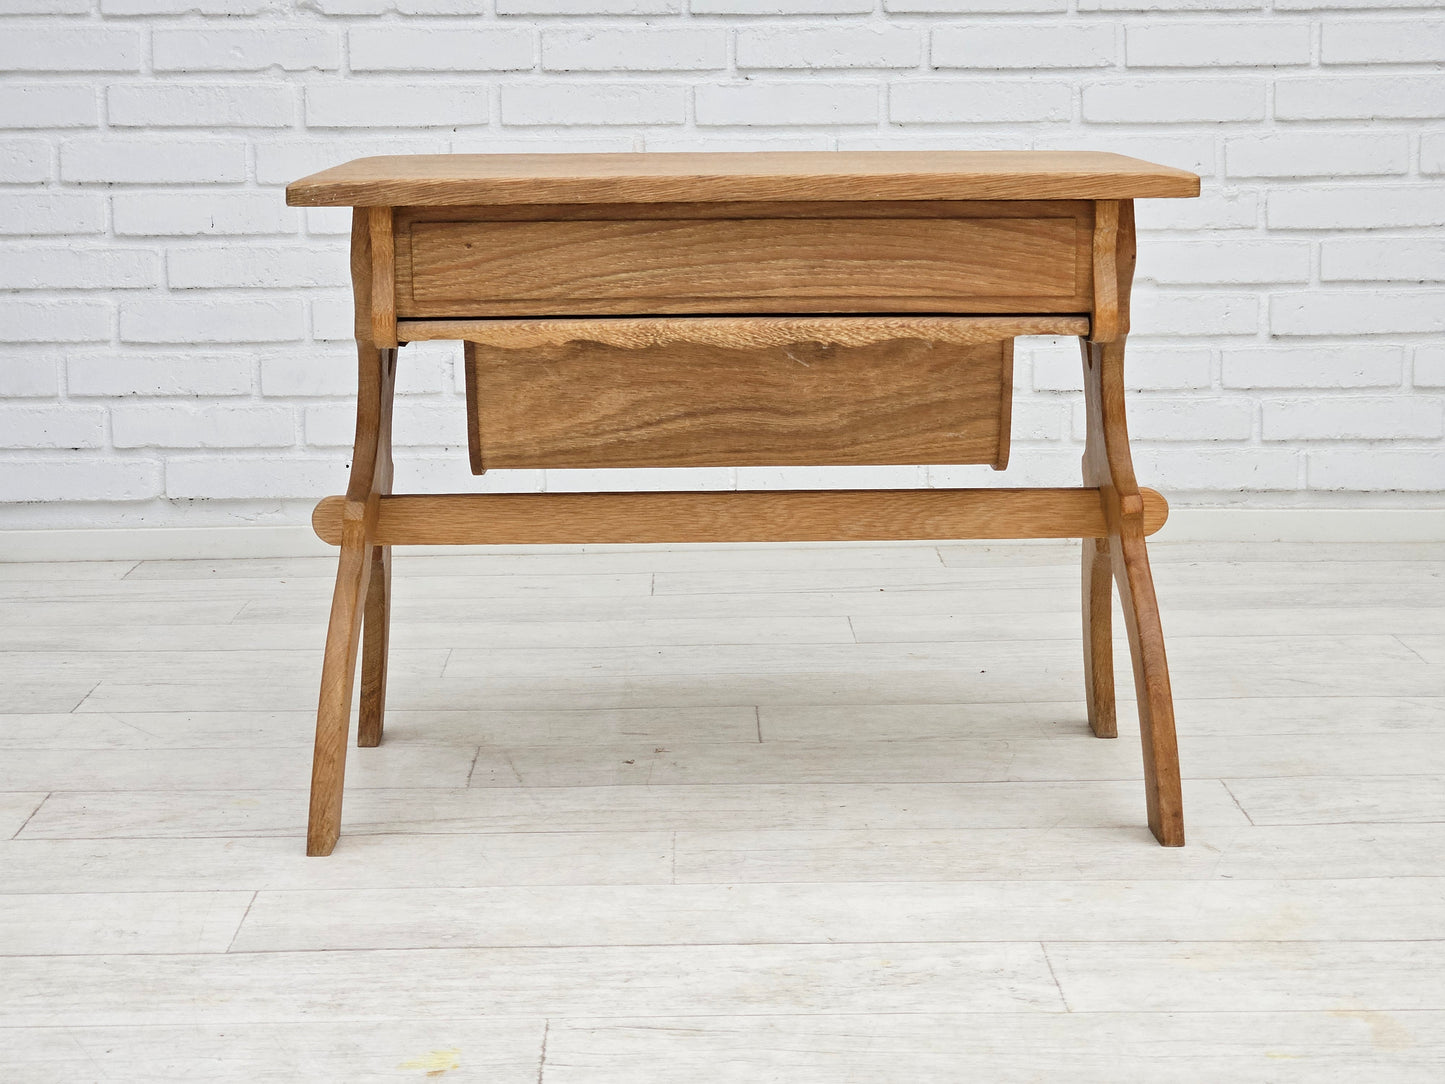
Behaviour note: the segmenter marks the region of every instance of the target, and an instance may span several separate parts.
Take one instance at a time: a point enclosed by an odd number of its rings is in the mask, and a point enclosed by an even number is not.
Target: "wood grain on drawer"
[[[405,223],[406,241],[398,249],[398,315],[405,316],[565,315],[730,312],[1083,312],[1089,308],[1088,224],[1075,214],[1029,217],[1013,215],[920,215],[915,208],[910,216],[666,218],[447,221],[417,220]]]
[[[709,341],[673,341],[623,347],[594,341],[561,341],[519,350],[466,343],[465,361],[473,470],[501,468],[972,463],[1004,464],[1007,454],[1012,360],[1011,337],[970,345],[903,337],[856,345],[808,341],[742,348]]]

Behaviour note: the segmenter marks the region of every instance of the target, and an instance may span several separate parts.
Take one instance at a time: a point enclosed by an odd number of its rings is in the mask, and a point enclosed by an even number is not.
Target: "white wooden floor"
[[[0,1079],[9,1084],[88,1081],[329,1082],[435,1079],[510,1084],[620,1084],[624,1082],[1445,1081],[1445,546],[1156,545],[1154,551],[1182,740],[1188,847],[1163,850],[1147,834],[1133,703],[1121,703],[1119,740],[1093,739],[1081,703],[1077,547],[1049,545],[746,548],[398,557],[387,740],[349,761],[343,837],[332,858],[302,857],[310,736],[333,563],[328,560],[0,565]],[[1121,646],[1120,694],[1133,695]]]

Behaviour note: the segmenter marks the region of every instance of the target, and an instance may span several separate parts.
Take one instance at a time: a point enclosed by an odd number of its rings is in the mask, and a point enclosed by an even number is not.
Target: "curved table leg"
[[[390,422],[397,350],[383,350],[368,344],[358,344],[359,380],[356,440],[344,508],[338,572],[331,608],[322,673],[314,750],[306,854],[313,856],[330,855],[339,836],[346,752],[358,649],[373,582],[374,552],[382,548],[372,545],[380,493],[390,485]],[[383,652],[380,687],[371,682],[376,694],[376,732],[379,739],[380,721],[379,695],[384,685],[384,635],[376,646]]]
[[[371,548],[360,539],[343,541],[326,642],[315,738],[306,853],[311,856],[330,855],[339,836],[345,763],[357,650],[360,641],[363,610],[361,603],[362,588],[370,572]]]
[[[391,587],[391,546],[373,546],[366,592],[362,646],[362,668],[357,743],[358,747],[374,747],[380,744],[383,735],[389,631],[389,610]]]
[[[1142,744],[1149,826],[1157,839],[1166,846],[1183,846],[1184,838],[1180,771],[1171,691],[1160,618],[1142,530],[1125,525],[1113,561],[1115,579],[1118,583],[1133,665]]]
[[[1084,461],[1085,483],[1098,486],[1110,532],[1107,541],[1090,549],[1086,542],[1086,662],[1095,697],[1101,687],[1099,672],[1102,657],[1097,646],[1101,612],[1107,612],[1100,597],[1098,561],[1107,555],[1119,593],[1132,656],[1141,732],[1149,826],[1161,845],[1181,846],[1184,842],[1180,773],[1171,692],[1161,624],[1145,543],[1142,500],[1135,480],[1125,424],[1123,375],[1124,337],[1103,343],[1083,341],[1088,432]],[[1091,699],[1091,723],[1100,704]]]
[[[362,649],[362,668],[357,743],[359,747],[374,747],[380,744],[383,732],[387,671],[391,590],[391,545],[371,547],[371,566],[367,581]],[[390,398],[388,394],[379,428],[373,492],[384,495],[392,493],[393,464],[390,435]],[[388,366],[394,367],[397,351],[392,349],[382,353],[390,355]]]
[[[1086,537],[1083,541],[1082,566],[1082,599],[1084,666],[1088,719],[1092,732],[1099,738],[1117,737],[1112,646],[1112,565],[1109,539]]]

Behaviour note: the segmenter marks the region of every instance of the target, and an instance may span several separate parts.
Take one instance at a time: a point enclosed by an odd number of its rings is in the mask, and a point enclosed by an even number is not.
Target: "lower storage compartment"
[[[1008,460],[1013,335],[1038,333],[1027,319],[976,317],[699,317],[473,321],[463,330],[472,468],[560,468],[884,464],[989,464],[1001,470]]]

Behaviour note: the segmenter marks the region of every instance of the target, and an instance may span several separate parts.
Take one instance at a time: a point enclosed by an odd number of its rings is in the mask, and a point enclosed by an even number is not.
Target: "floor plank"
[[[963,1080],[1024,1084],[1063,1079],[1088,1084],[1197,1084],[1201,1081],[1230,1081],[1239,1084],[1316,1084],[1322,1081],[1387,1080],[1404,1084],[1434,1084],[1445,1055],[1445,1014],[1436,1011],[1384,1012],[1345,1010],[1311,1012],[1109,1013],[810,1016],[665,1017],[628,1020],[553,1020],[548,1033],[547,1084],[631,1084],[645,1065],[648,1079],[686,1080],[703,1084],[789,1084],[823,1082],[911,1081],[920,1084],[951,1084]]]
[[[1424,635],[1424,630],[1408,629],[1399,629],[1396,636],[1406,648],[1418,655],[1429,664],[1438,668],[1445,669],[1445,635]]]
[[[33,815],[47,795],[42,792],[26,792],[0,791],[0,841],[13,837]]]
[[[138,561],[72,561],[11,563],[0,561],[0,582],[29,582],[42,581],[119,580],[136,570]]]
[[[1223,636],[1227,634],[1288,637],[1308,641],[1320,636],[1335,637],[1359,634],[1416,636],[1445,634],[1445,608],[1344,606],[1190,609],[1171,604],[1165,614],[1166,636]],[[877,614],[854,616],[852,626],[859,642],[972,642],[999,639],[1075,639],[1079,636],[1078,615],[1061,600],[1059,613],[980,615],[966,612],[906,615]],[[1122,629],[1122,618],[1117,618],[1116,633]]]
[[[699,644],[916,643],[986,643],[992,641],[1076,640],[1080,633],[1071,593],[1061,592],[1054,607],[1040,612],[887,614],[739,617],[725,621],[674,616],[637,616],[616,618],[600,613],[590,620],[471,620],[455,611],[443,621],[412,621],[404,609],[395,620],[393,634],[400,650],[463,647],[478,649],[661,646]],[[42,620],[0,628],[0,651],[239,651],[277,649],[312,651],[316,642],[315,625],[324,618],[324,607],[317,601],[318,619],[293,621],[202,623],[103,621],[76,626]],[[1338,607],[1206,610],[1169,609],[1166,630],[1171,637],[1244,636],[1288,637],[1296,640],[1357,635],[1397,636],[1412,639],[1445,636],[1445,608],[1358,606]],[[1116,639],[1123,650],[1123,624],[1116,620]],[[1421,654],[1438,652],[1438,639]]]
[[[160,749],[10,749],[0,759],[0,788],[15,790],[51,790],[132,792],[158,790],[227,790],[259,785],[305,787],[310,779],[309,757],[304,746],[252,749],[240,757],[231,749],[164,748]],[[453,788],[466,786],[476,751],[475,747],[397,744],[381,755],[374,749],[348,749],[345,785],[349,788]]]
[[[394,622],[393,637],[395,651],[450,649],[461,643],[473,648],[507,649],[533,647],[627,647],[660,645],[854,643],[854,636],[846,615],[784,619],[739,619],[721,627],[713,620],[679,618],[579,621],[492,622],[455,620],[443,624]],[[301,650],[311,654],[318,643],[315,628],[300,623],[211,625],[115,625],[77,628],[0,629],[0,651],[24,652],[94,651],[210,651]],[[1395,621],[1390,630],[1406,632],[1410,626]]]
[[[1365,877],[1413,878],[1445,869],[1445,823],[1357,824],[1305,826],[1200,826],[1190,818],[1185,848],[1140,847],[1149,840],[1146,829],[1084,828],[912,830],[888,828],[677,831],[674,877],[678,883],[803,882],[851,883],[856,882],[971,880],[1191,880],[1284,878],[1294,880]]]
[[[1082,704],[1073,698],[1059,702],[978,705],[968,704],[883,703],[848,705],[769,704],[759,707],[759,732],[765,741],[823,741],[835,736],[896,741],[950,740],[963,733],[984,739],[1037,736],[1063,736],[1087,727]],[[1266,735],[1325,735],[1412,731],[1423,748],[1433,748],[1438,735],[1445,735],[1445,696],[1412,698],[1389,696],[1327,696],[1187,698],[1175,695],[1176,724],[1181,735],[1227,737]],[[1127,720],[1136,709],[1131,698],[1122,697],[1118,703],[1119,718]],[[1119,675],[1119,692],[1125,692],[1124,675]]]
[[[1413,879],[1144,881],[991,881],[852,883],[844,894],[834,884],[600,885],[566,891],[553,887],[450,888],[259,892],[234,940],[234,952],[268,952],[384,948],[422,949],[503,946],[806,944],[876,942],[1141,941],[1346,941],[1368,939],[1419,941],[1445,938],[1445,876]]]
[[[1078,614],[1076,571],[1051,586],[1022,587],[999,575],[995,583],[969,587],[822,589],[815,591],[731,592],[720,589],[712,594],[638,595],[518,595],[486,606],[486,611],[510,621],[552,621],[710,618],[722,622],[738,619],[881,615],[973,615]],[[1176,585],[1160,595],[1166,623],[1170,612],[1295,609],[1438,609],[1445,601],[1445,593],[1427,584],[1288,584],[1262,578],[1254,584],[1237,586]],[[400,624],[464,621],[489,600],[472,580],[402,583],[395,598],[395,617]],[[235,620],[268,624],[303,623],[313,627],[324,622],[329,591],[319,588],[288,596],[252,588],[238,592],[237,601],[246,598]],[[165,585],[156,584],[156,597],[163,598]]]
[[[330,597],[334,579],[334,568],[332,578],[314,577],[250,580],[245,578],[94,581],[0,581],[0,600],[111,601],[121,599],[227,600],[260,597],[286,600],[298,605]],[[644,572],[616,574],[536,575],[473,575],[465,577],[418,578],[405,584],[404,594],[465,600],[592,597],[605,599],[615,596],[649,596],[652,590],[654,575]]]
[[[489,710],[484,708],[425,711],[387,709],[385,747],[423,744],[476,746],[522,741],[529,744],[564,745],[624,741],[679,741],[704,737],[709,741],[757,742],[758,734],[757,712],[752,706],[725,707],[543,710]],[[284,711],[152,712],[117,713],[101,712],[43,713],[0,716],[0,749],[255,749],[271,747],[310,748],[314,737],[315,710]]]
[[[865,828],[882,823],[901,828],[1098,827],[1137,828],[1143,784],[1132,782],[808,785],[634,786],[546,788],[358,789],[348,793],[343,812],[343,847],[348,837],[360,834],[625,831],[808,828]],[[305,790],[257,790],[229,791],[159,791],[57,792],[50,797],[17,837],[78,839],[282,835],[296,838],[306,819]],[[1220,781],[1191,779],[1183,788],[1189,823],[1200,826],[1245,824],[1248,820]]]
[[[159,651],[26,651],[0,652],[0,667],[17,682],[69,681],[75,683],[92,682],[119,674],[131,681],[161,684],[208,684],[218,688],[256,683],[259,676],[285,684],[314,678],[323,656],[322,644],[315,644],[308,650],[262,648],[235,652],[179,649]],[[414,650],[400,648],[389,654],[389,673],[426,680],[441,678],[450,652],[446,649]]]
[[[327,863],[308,860],[292,835],[228,838],[170,836],[161,847],[150,839],[114,838],[90,839],[28,838],[0,841],[0,869],[4,869],[6,890],[15,893],[84,893],[103,886],[110,892],[244,891],[306,889],[374,889],[545,885],[668,884],[674,876],[673,831],[642,831],[490,833],[481,838],[466,834],[349,835]]]
[[[1207,1012],[1250,1011],[1406,1011],[1435,1008],[1445,997],[1445,941],[1316,941],[1267,939],[1262,941],[1152,943],[1148,942],[1051,943],[1046,946],[1048,957],[1070,1011]]]
[[[104,671],[88,665],[84,659],[75,659],[62,666],[52,667],[49,673],[36,671],[7,674],[4,685],[0,687],[0,714],[21,713],[63,713],[75,710],[96,689],[103,679]]]
[[[1243,778],[1227,780],[1228,787],[1255,824],[1388,823],[1406,821],[1445,821],[1445,775],[1413,775],[1405,777],[1310,778],[1301,780],[1270,778]]]
[[[391,1018],[398,1005],[406,1005],[413,1020],[431,1017],[593,1015],[665,1015],[683,1003],[699,1014],[763,1013],[782,1003],[805,1013],[952,1011],[1062,1012],[1058,989],[1039,944],[973,943],[944,946],[891,944],[458,949],[406,952],[394,950],[238,954],[20,957],[7,960],[7,982],[0,985],[0,1017],[11,1026],[164,1026],[295,1021],[350,1021],[354,1025]]]
[[[1003,576],[997,570],[946,566],[927,568],[744,570],[656,573],[655,594],[713,594],[721,590],[747,593],[894,589],[912,591],[1006,584],[1020,588],[1060,584],[1078,575],[1076,567],[1060,566],[1012,568]],[[1445,574],[1431,562],[1336,562],[1315,560],[1271,565],[1268,576],[1273,584],[1295,586],[1391,585],[1432,589],[1437,596],[1445,587]],[[1172,585],[1223,588],[1250,588],[1259,585],[1259,571],[1253,564],[1241,562],[1177,563],[1161,563],[1155,574],[1162,589]]]
[[[0,957],[126,953],[213,953],[226,951],[255,895],[249,891],[111,892],[0,894]],[[10,893],[14,888],[7,870],[5,889]]]
[[[485,1084],[536,1084],[545,1020],[496,1020],[438,1017],[432,1019],[409,1017],[378,1018],[367,1022],[281,1021],[248,1024],[98,1027],[68,1025],[26,1028],[0,1027],[0,1059],[24,1084],[73,1084],[77,1081],[138,1081],[172,1084],[294,1084],[299,1081],[345,1081],[351,1084],[431,1078]]]
[[[650,742],[534,746],[505,743],[480,748],[471,776],[471,786],[514,787],[771,783],[953,782],[1133,779],[1141,775],[1138,738],[1102,742],[1080,726],[1068,734],[991,740],[970,738],[964,722],[953,740],[857,740],[857,731],[842,729],[834,740],[750,743]],[[1181,772],[1188,778],[1379,776],[1445,775],[1445,745],[1423,747],[1416,733],[1319,734],[1302,749],[1297,735],[1213,736],[1183,735],[1180,739]]]
[[[966,669],[984,674],[1000,669],[1011,678],[1028,679],[1076,669],[1077,644],[1060,640],[1040,641],[994,641],[958,645],[946,643],[796,644],[783,653],[770,644],[659,645],[644,651],[621,647],[481,649],[467,645],[454,648],[445,664],[445,677],[461,679],[497,673],[624,671],[641,676],[902,671]],[[1296,692],[1303,681],[1321,682],[1318,692],[1365,695],[1381,691],[1378,682],[1389,682],[1392,695],[1445,695],[1445,674],[1393,635],[1312,637],[1309,651],[1298,656],[1291,671],[1280,674],[1272,663],[1282,649],[1279,638],[1238,636],[1170,637],[1173,684],[1186,696],[1202,694],[1188,685],[1211,677],[1218,686],[1222,674],[1262,695],[1286,688]],[[1358,660],[1365,672],[1342,668],[1345,659]],[[1373,689],[1363,683],[1371,675],[1378,680]],[[10,659],[23,659],[25,653],[12,653]]]
[[[535,547],[529,552],[507,547],[462,547],[454,554],[419,554],[397,550],[396,567],[405,577],[449,577],[459,575],[563,575],[698,570],[937,567],[943,564],[935,547],[924,545],[809,545],[738,544],[729,546],[688,545],[674,546],[575,546]],[[126,574],[126,579],[181,579],[317,577],[328,579],[335,577],[335,557],[285,559],[161,560],[140,562]],[[1063,552],[1053,555],[1055,562],[1068,560]]]
[[[207,625],[224,624],[238,617],[246,607],[243,600],[169,600],[162,597],[143,599],[122,597],[103,601],[67,601],[48,598],[0,603],[0,621],[10,628],[35,628],[49,626],[63,628],[121,625]]]

